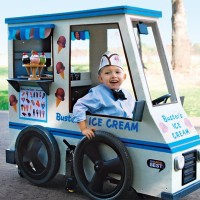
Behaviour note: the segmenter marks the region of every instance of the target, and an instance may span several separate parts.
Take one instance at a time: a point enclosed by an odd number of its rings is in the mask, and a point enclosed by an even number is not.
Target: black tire
[[[32,183],[38,185],[46,183],[54,177],[58,171],[60,164],[60,154],[57,142],[52,134],[45,128],[41,126],[28,126],[21,131],[17,138],[15,147],[16,149],[15,154],[16,162],[20,171],[21,175]]]
[[[108,200],[118,199],[121,195],[129,189],[132,183],[133,173],[133,169],[131,159],[127,150],[123,143],[115,136],[107,132],[99,131],[95,131],[95,137],[90,140],[85,137],[80,141],[76,147],[74,154],[73,166],[74,168],[74,173],[77,180],[78,184],[85,194],[91,198],[97,200],[105,199]]]

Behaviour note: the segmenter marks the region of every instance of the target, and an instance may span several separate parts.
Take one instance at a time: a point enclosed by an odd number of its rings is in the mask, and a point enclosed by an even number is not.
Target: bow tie
[[[117,91],[113,90],[112,89],[113,93],[113,94],[115,98],[115,100],[121,99],[122,100],[126,100],[127,99],[124,94],[122,90]]]

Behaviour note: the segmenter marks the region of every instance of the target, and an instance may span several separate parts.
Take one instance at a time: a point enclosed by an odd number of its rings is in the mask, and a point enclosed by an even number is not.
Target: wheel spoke
[[[29,143],[27,146],[27,150],[26,148],[23,148],[23,162],[25,162],[29,161],[29,165],[37,172],[42,172],[45,168],[45,167],[40,160],[38,156],[38,153],[41,148],[43,144],[41,141],[36,138],[33,138]],[[32,164],[34,166],[31,166],[31,162]]]
[[[31,159],[33,166],[34,167],[36,172],[42,172],[45,168],[37,156],[35,158],[34,155]]]
[[[106,167],[108,171],[109,172],[110,172],[118,174],[122,174],[122,170],[123,170],[121,161],[120,161],[119,157],[106,161],[105,162]]]
[[[99,149],[98,150],[98,146],[97,143],[91,143],[86,147],[85,151],[86,155],[90,158],[93,163],[94,163],[99,160],[102,160]]]
[[[103,188],[104,182],[106,179],[106,177],[107,173],[103,170],[100,172],[95,172],[89,185],[89,188],[95,192],[102,192]]]
[[[25,162],[30,161],[30,156],[29,151],[26,151],[28,150],[23,147],[22,148],[22,156],[23,160],[21,161]]]
[[[41,141],[42,140],[34,139],[29,143],[29,145],[27,149],[31,155],[36,155],[43,144]]]

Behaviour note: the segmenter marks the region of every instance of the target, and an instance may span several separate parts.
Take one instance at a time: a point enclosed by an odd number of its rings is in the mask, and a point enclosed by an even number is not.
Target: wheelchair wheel
[[[19,170],[21,175],[32,183],[38,185],[44,184],[53,178],[56,174],[59,168],[60,164],[60,154],[58,146],[56,141],[54,137],[48,130],[41,126],[28,126],[21,131],[17,138],[15,147],[16,149],[15,153],[16,161]]]
[[[76,147],[74,157],[73,163],[75,176],[80,187],[90,198],[97,200],[103,199],[110,200],[119,198],[121,195],[129,189],[132,183],[133,171],[131,159],[127,150],[123,143],[119,139],[113,135],[107,132],[95,131],[95,137],[90,140],[84,137]]]

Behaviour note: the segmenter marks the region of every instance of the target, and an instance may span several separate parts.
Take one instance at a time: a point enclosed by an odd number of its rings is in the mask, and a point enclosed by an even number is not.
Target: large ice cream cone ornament
[[[43,69],[44,65],[45,67],[46,61],[46,56],[44,52],[42,52],[42,54],[38,57],[40,57],[40,61],[39,65],[40,65],[38,68],[38,73],[39,77],[41,77],[41,73]]]
[[[56,91],[55,95],[56,99],[56,107],[58,107],[61,101],[64,101],[65,93],[63,89],[62,88],[58,88]]]
[[[64,73],[65,67],[62,62],[58,62],[56,65],[57,74],[61,74],[60,75],[64,80]]]
[[[30,59],[27,53],[25,51],[22,56],[22,61],[23,65],[31,64],[30,63]],[[30,75],[30,68],[28,67],[26,67],[26,70],[29,77]]]
[[[30,58],[30,63],[33,64],[39,64],[40,62],[40,58],[38,54],[38,52],[37,52],[33,50],[32,50],[31,54],[32,54]]]
[[[42,54],[40,56],[40,65],[45,65],[46,63],[46,56],[44,52],[42,52]]]
[[[13,95],[10,95],[9,100],[10,106],[12,106],[16,113],[17,111],[17,103],[18,101],[15,95],[11,94]]]
[[[22,59],[22,63],[25,64],[29,64],[30,63],[30,59],[27,53],[25,52],[23,52]]]
[[[58,53],[63,49],[61,48],[65,48],[66,42],[66,38],[64,36],[60,36],[57,41],[58,47]]]

